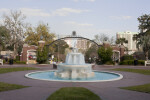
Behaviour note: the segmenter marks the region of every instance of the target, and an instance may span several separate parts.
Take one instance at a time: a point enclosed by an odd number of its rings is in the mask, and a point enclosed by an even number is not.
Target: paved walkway
[[[0,74],[0,82],[4,82],[8,83],[17,84],[28,86],[32,86],[31,87],[15,90],[0,92],[0,100],[46,100],[47,97],[51,94],[57,90],[62,87],[83,87],[87,88],[92,91],[98,95],[103,99],[101,100],[150,100],[150,94],[133,91],[125,90],[117,88],[119,87],[124,87],[129,86],[140,85],[148,83],[150,83],[150,75],[145,75],[127,72],[112,71],[115,72],[122,74],[125,77],[121,80],[108,82],[99,82],[85,83],[59,82],[44,81],[38,80],[34,80],[26,78],[23,76],[26,74],[34,71],[21,71],[19,72],[14,72],[2,74]],[[107,71],[113,68],[134,68],[145,69],[150,70],[150,67],[138,66],[97,66],[93,69],[98,70],[103,70]],[[3,65],[5,66],[0,66],[0,68],[5,67],[27,67],[25,66],[32,67],[37,67],[41,69],[39,70],[45,70],[52,69],[52,66],[42,65],[13,65],[11,66],[7,65]]]

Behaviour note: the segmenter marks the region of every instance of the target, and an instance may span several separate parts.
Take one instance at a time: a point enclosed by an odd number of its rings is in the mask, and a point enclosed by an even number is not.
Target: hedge
[[[125,60],[121,62],[120,61],[120,65],[134,65],[134,60]],[[145,61],[143,60],[138,60],[138,65],[144,65]]]
[[[13,63],[16,64],[26,64],[26,62],[24,61],[16,61],[14,58]],[[3,58],[3,63],[6,64],[5,58],[4,60]],[[9,63],[9,59],[8,62],[6,63]]]
[[[13,63],[17,64],[26,64],[26,62],[24,61],[17,61]]]

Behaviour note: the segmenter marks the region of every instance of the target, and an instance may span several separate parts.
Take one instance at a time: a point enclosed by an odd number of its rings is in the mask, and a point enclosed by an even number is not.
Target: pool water
[[[85,79],[86,78],[82,79],[70,79],[64,78],[66,79],[62,78],[59,78],[54,75],[54,73],[55,71],[50,70],[48,71],[41,71],[29,73],[25,75],[25,76],[29,78],[41,80],[52,81],[56,81],[71,82],[97,82],[112,81],[121,79],[124,77],[120,74],[111,72],[98,71],[94,71],[95,75],[96,76],[91,78]]]

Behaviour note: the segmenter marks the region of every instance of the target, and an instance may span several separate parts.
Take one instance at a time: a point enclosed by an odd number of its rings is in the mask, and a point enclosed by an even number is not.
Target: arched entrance
[[[113,54],[112,58],[114,62],[120,62],[120,51],[116,50],[113,50]]]
[[[52,46],[54,44],[58,42],[57,47],[60,41],[61,43],[61,40],[65,40],[64,41],[68,43],[66,44],[71,44],[70,41],[70,40],[74,40],[76,41],[75,45],[76,43],[76,46],[79,50],[80,51],[79,52],[83,53],[84,51],[85,50],[89,48],[85,46],[87,46],[87,42],[91,43],[89,44],[91,45],[92,44],[96,44],[94,45],[98,48],[102,45],[100,45],[93,40],[83,37],[79,36],[78,37],[74,31],[72,34],[73,35],[69,35],[64,37],[59,38],[56,40],[47,45],[46,44],[47,48],[48,48]],[[84,49],[83,52],[81,52],[83,50],[80,50],[82,48],[83,49]],[[73,44],[72,47],[74,47]],[[58,57],[59,59],[59,54]],[[58,48],[59,50],[59,47]]]

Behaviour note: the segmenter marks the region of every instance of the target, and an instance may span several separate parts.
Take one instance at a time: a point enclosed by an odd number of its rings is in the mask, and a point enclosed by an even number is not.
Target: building
[[[75,39],[77,40],[71,39],[65,39],[65,41],[69,46],[70,47],[74,47],[75,45],[76,48],[85,50],[89,47],[88,46],[87,44],[88,40],[82,39]]]
[[[22,50],[20,57],[20,61],[25,61],[27,65],[28,64],[36,64],[36,51],[38,47],[34,45],[32,45],[24,44]]]
[[[136,51],[137,51],[136,45],[136,41],[133,41],[133,35],[138,34],[138,32],[134,32],[127,31],[123,32],[117,32],[116,37],[116,39],[123,38],[124,38],[129,41],[127,42],[129,43],[123,45],[129,49],[125,52],[125,53],[130,55],[134,53]]]

